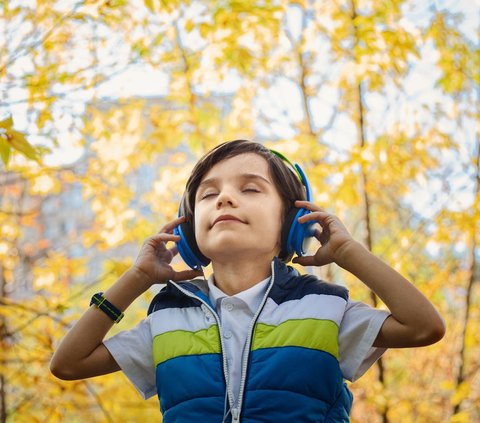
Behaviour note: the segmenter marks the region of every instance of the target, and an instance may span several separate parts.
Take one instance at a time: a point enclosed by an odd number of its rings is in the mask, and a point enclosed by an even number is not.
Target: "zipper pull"
[[[232,416],[232,423],[235,423],[240,422],[239,416],[239,412],[238,408],[234,408],[231,410]]]

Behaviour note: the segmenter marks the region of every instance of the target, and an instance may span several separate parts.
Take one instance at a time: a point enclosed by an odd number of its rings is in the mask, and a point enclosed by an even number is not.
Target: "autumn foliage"
[[[160,420],[158,399],[143,401],[121,373],[83,381],[63,382],[50,375],[48,363],[62,336],[87,307],[92,293],[105,290],[129,267],[142,241],[175,216],[186,179],[195,161],[211,147],[225,140],[248,138],[261,141],[301,164],[310,177],[317,203],[340,216],[357,239],[415,283],[439,309],[447,323],[447,334],[440,343],[424,348],[388,351],[382,360],[351,388],[355,396],[352,422],[476,422],[480,420],[480,182],[478,4],[464,0],[443,8],[443,2],[389,1],[255,1],[95,0],[74,2],[40,0],[0,2],[0,323],[0,422],[136,422]],[[308,271],[347,286],[353,298],[384,307],[360,282],[334,265]],[[116,330],[128,329],[144,317],[154,289],[135,301]]]

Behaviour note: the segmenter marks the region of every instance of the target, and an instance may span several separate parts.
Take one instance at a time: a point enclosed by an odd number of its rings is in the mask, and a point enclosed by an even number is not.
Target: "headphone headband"
[[[313,197],[312,192],[311,186],[306,175],[302,169],[298,164],[294,164],[285,156],[281,153],[273,149],[269,149],[270,151],[288,164],[289,164],[292,169],[304,186],[305,186],[306,192],[307,201],[311,201]]]
[[[270,151],[271,152],[290,165],[290,166],[297,175],[303,184],[304,181],[302,177],[302,175],[297,169],[295,165],[285,156],[281,153],[275,150],[271,149],[269,149]]]

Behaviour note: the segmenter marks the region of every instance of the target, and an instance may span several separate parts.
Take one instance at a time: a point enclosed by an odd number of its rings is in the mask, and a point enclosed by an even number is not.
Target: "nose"
[[[237,206],[237,202],[234,196],[227,190],[222,190],[217,197],[217,204],[216,202],[217,209],[219,209],[226,206],[235,207]]]

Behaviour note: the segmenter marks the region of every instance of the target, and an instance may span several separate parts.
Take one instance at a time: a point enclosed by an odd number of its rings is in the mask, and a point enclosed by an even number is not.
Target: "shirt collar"
[[[265,279],[257,283],[251,287],[239,293],[232,296],[245,302],[248,306],[252,313],[255,313],[260,305],[260,304],[267,289],[268,284],[271,279],[271,275]],[[217,306],[217,301],[229,296],[226,294],[214,284],[214,279],[213,274],[208,277],[209,297],[210,301]]]

